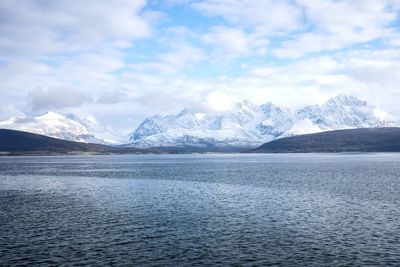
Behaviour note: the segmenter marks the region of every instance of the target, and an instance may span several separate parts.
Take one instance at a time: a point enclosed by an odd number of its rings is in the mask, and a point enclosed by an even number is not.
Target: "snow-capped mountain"
[[[73,114],[62,114],[54,112],[46,112],[45,114],[34,117],[13,117],[4,121],[0,121],[0,128],[19,130],[48,136],[66,140],[91,143],[95,143],[112,144],[117,143],[117,139],[115,135],[102,126],[98,121],[91,117],[82,120]]]
[[[85,127],[88,131],[92,135],[97,139],[98,139],[102,140],[102,143],[109,144],[119,144],[123,142],[123,138],[108,129],[95,118],[91,116],[84,118],[79,117],[74,114],[70,113],[63,115],[67,118],[79,123],[80,124]]]
[[[364,128],[382,126],[386,126],[387,121],[383,121],[374,116],[373,108],[367,105],[368,102],[362,101],[355,97],[343,95],[338,96],[330,99],[322,105],[308,106],[297,111],[297,117],[301,119],[308,118],[314,123],[330,129],[343,128]]]
[[[207,146],[254,146],[264,142],[272,140],[276,138],[291,126],[293,118],[289,111],[276,106],[270,103],[260,106],[258,106],[247,100],[237,104],[233,111],[222,114],[213,114],[193,113],[186,109],[175,115],[169,115],[164,117],[157,115],[143,121],[139,126],[129,137],[130,143],[134,146],[176,146],[184,145]]]
[[[235,108],[229,112],[214,114],[193,113],[186,109],[175,115],[162,116],[158,115],[145,119],[129,136],[130,145],[146,147],[157,146],[240,146],[247,147],[256,146],[275,139],[288,136],[340,129],[395,126],[393,122],[384,120],[375,116],[373,107],[353,96],[340,95],[330,99],[322,105],[307,106],[294,111],[276,106],[272,103],[268,103],[258,106],[247,100],[236,104]]]
[[[377,117],[374,113],[374,107],[368,105],[367,102],[359,100],[359,99],[353,96],[347,96],[342,94],[328,100],[322,105],[315,105],[303,107],[295,112],[296,121],[292,128],[284,133],[281,137],[303,134],[320,132],[330,130],[361,128],[384,127],[394,126],[394,122]]]

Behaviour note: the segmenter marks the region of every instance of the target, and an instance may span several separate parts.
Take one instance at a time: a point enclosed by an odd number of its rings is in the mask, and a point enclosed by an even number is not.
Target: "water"
[[[400,265],[400,154],[324,155],[302,154],[296,155],[167,155],[145,156],[19,157],[0,157],[0,266],[29,265],[66,265],[195,266],[209,265],[286,266],[396,266]]]

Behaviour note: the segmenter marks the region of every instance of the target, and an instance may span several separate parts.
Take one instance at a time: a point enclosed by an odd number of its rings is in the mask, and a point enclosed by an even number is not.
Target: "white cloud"
[[[133,81],[135,78],[139,83],[143,82],[161,86],[164,81],[164,76],[168,76],[175,75],[180,76],[183,71],[193,68],[196,64],[205,60],[208,58],[206,52],[201,48],[190,43],[173,40],[168,51],[153,56],[152,61],[132,64],[129,64],[129,68],[122,73],[123,78]]]
[[[2,104],[4,105],[0,105],[0,120],[4,120],[9,118],[12,117],[21,117],[25,114],[22,111],[17,108],[12,104]]]
[[[216,91],[208,94],[206,99],[209,106],[212,110],[217,111],[225,111],[231,109],[234,104],[233,99],[232,101],[232,96],[218,91]]]
[[[190,64],[198,62],[203,60],[206,58],[205,54],[203,50],[195,46],[185,43],[179,43],[173,45],[173,49],[169,52],[161,54],[159,57],[161,61],[165,63],[178,69],[182,68]]]
[[[24,0],[0,0],[0,73],[2,105],[12,103],[4,114],[50,109],[73,110],[90,113],[124,131],[132,130],[144,117],[157,113],[166,114],[187,107],[199,112],[208,112],[213,93],[218,92],[211,106],[220,107],[227,98],[230,102],[247,98],[257,103],[272,101],[284,106],[294,107],[304,104],[321,102],[338,93],[353,94],[376,104],[383,110],[400,117],[398,105],[400,77],[399,31],[394,27],[398,20],[400,1],[390,0],[353,1],[321,0],[192,0],[152,1],[148,3],[144,0],[94,1],[62,0],[58,1]]]
[[[305,11],[307,20],[315,25],[316,29],[330,33],[340,34],[344,32],[349,32],[360,33],[360,35],[370,32],[382,32],[384,27],[395,20],[397,16],[396,11],[392,8],[397,8],[388,1],[376,0],[367,1],[359,0],[348,1],[320,0],[297,0],[297,2]]]
[[[35,57],[50,53],[87,50],[96,47],[104,42],[123,39],[123,40],[147,37],[152,32],[147,22],[139,13],[145,4],[144,0],[98,1],[93,0],[83,1],[72,0],[68,1],[55,1],[23,0],[19,1],[7,0],[0,3],[0,16],[2,20],[0,28],[0,57],[8,59],[15,57],[24,57],[28,56]]]
[[[239,0],[206,0],[202,1],[197,1],[192,4],[193,7],[198,10],[212,16],[221,16],[234,25],[247,28],[253,28],[257,32],[265,34],[271,34],[279,32],[286,32],[296,30],[301,26],[302,16],[301,9],[289,1],[284,0],[280,1],[268,0],[261,1],[257,0],[249,0],[245,1]]]
[[[221,26],[217,26],[212,28],[210,32],[207,33],[202,36],[202,41],[206,44],[214,46],[215,48],[214,54],[216,58],[233,57],[242,55],[259,54],[264,54],[268,43],[266,39],[260,37],[253,34],[247,34],[244,30],[237,28],[229,28]]]
[[[22,110],[28,113],[32,110],[61,109],[76,107],[86,104],[86,108],[91,108],[95,110],[89,103],[110,91],[120,88],[120,82],[116,72],[126,66],[125,58],[127,54],[127,50],[132,48],[136,40],[150,37],[152,33],[152,24],[160,14],[155,11],[144,11],[146,0],[120,0],[111,2],[90,0],[86,1],[68,0],[52,1],[30,0],[6,0],[0,2],[0,66],[1,94],[20,106]]]
[[[391,1],[374,0],[368,1],[355,0],[355,1],[297,0],[297,3],[303,8],[307,22],[313,30],[300,33],[290,38],[290,40],[283,43],[282,47],[275,49],[274,53],[276,56],[289,57],[300,57],[307,53],[341,49],[382,38],[391,38],[395,31],[390,26],[397,18],[398,6]]]
[[[202,39],[205,43],[209,44],[220,45],[221,49],[219,52],[223,51],[228,53],[232,52],[233,53],[246,53],[249,49],[249,44],[246,37],[244,32],[239,29],[231,29],[223,27],[217,27],[212,30],[212,32],[204,35]]]
[[[126,65],[124,58],[127,52],[123,50],[132,47],[132,42],[137,39],[148,37],[153,33],[148,19],[148,12],[142,12],[147,2],[142,0],[97,1],[93,0],[84,1],[70,0],[55,1],[25,0],[16,1],[12,0],[0,1],[0,76],[3,86],[2,90],[14,91],[18,90],[28,92],[36,87],[60,86],[65,87],[76,87],[94,94],[102,90],[110,90],[110,86],[116,88],[117,78],[114,72]]]

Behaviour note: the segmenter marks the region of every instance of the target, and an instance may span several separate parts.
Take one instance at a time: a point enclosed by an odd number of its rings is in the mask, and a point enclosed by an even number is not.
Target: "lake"
[[[216,154],[212,155],[148,155],[25,157],[0,157],[0,266],[31,265],[61,265],[199,266],[222,265],[273,266],[398,266],[400,262],[400,154],[294,154],[256,155]]]

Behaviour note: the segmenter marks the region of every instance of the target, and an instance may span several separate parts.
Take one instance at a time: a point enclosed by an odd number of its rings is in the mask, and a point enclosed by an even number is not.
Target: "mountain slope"
[[[400,152],[400,128],[394,127],[392,128],[370,128],[354,129],[331,131],[313,134],[301,135],[279,139],[266,143],[255,149],[250,151],[254,153],[297,153],[320,152]]]
[[[66,140],[73,141],[91,143],[114,144],[118,142],[114,141],[116,137],[102,126],[94,119],[81,119],[72,114],[68,114],[64,115],[59,113],[52,112],[48,112],[44,114],[36,117],[22,117],[18,118],[14,117],[0,122],[0,128],[17,130],[29,132]]]
[[[396,126],[393,122],[380,119],[374,115],[374,108],[353,96],[340,95],[327,101],[322,105],[307,106],[293,111],[268,103],[258,106],[247,100],[236,104],[234,109],[224,113],[210,114],[193,113],[186,109],[176,115],[162,116],[158,115],[145,119],[129,137],[129,145],[144,147],[180,146],[216,147],[256,147],[266,142],[280,138],[302,134],[313,133],[332,130],[343,129]]]
[[[109,130],[97,120],[93,117],[81,118],[72,113],[68,113],[64,115],[67,118],[79,123],[80,124],[85,127],[88,131],[92,135],[97,139],[98,139],[102,141],[102,143],[109,144],[118,144],[122,143],[122,138]]]
[[[58,154],[83,153],[115,153],[119,154],[132,153],[160,153],[155,150],[151,150],[132,148],[124,148],[112,147],[104,145],[69,141],[58,139],[36,134],[20,131],[5,129],[0,129],[0,155],[39,155]]]

